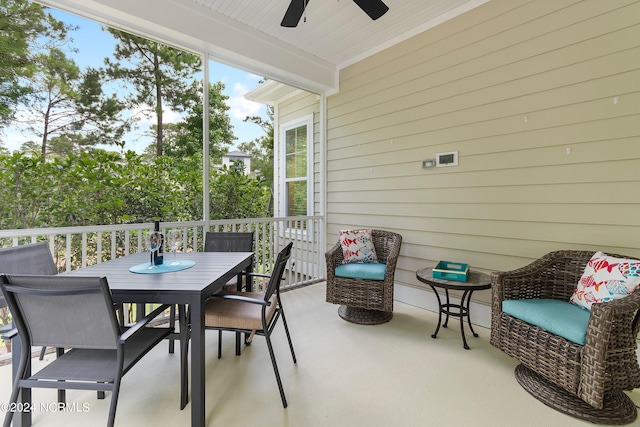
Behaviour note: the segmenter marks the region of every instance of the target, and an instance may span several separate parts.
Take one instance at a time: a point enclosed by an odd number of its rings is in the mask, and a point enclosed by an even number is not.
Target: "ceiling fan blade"
[[[281,26],[286,27],[296,27],[302,16],[307,5],[310,0],[291,0],[291,1],[281,23]]]
[[[376,20],[385,14],[390,8],[381,0],[353,0],[372,20]]]

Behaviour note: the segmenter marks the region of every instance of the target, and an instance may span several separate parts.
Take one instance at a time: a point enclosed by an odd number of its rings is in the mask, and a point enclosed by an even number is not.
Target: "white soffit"
[[[302,90],[273,80],[267,80],[252,90],[243,95],[245,99],[252,101],[270,105],[274,105],[293,96],[303,92]]]
[[[198,52],[206,52],[214,60],[275,80],[316,93],[332,93],[338,90],[338,71],[343,68],[485,3],[490,0],[383,0],[389,8],[388,12],[374,22],[351,0],[310,0],[305,13],[307,22],[301,21],[296,28],[284,28],[279,25],[291,0],[37,0],[41,3],[82,16],[96,21]]]

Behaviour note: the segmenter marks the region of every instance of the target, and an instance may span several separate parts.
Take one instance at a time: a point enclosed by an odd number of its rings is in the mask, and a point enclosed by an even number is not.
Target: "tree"
[[[37,63],[41,67],[32,86],[34,88],[29,105],[35,113],[37,109],[38,116],[33,119],[29,118],[30,130],[36,135],[41,136],[41,153],[43,160],[46,158],[48,137],[52,134],[60,134],[66,131],[78,130],[81,126],[72,116],[73,101],[76,94],[74,86],[80,76],[80,70],[73,60],[68,59],[60,49],[52,49],[46,54],[37,55]]]
[[[258,116],[245,117],[244,122],[251,122],[261,127],[266,134],[252,141],[239,144],[239,149],[244,152],[252,156],[251,164],[254,171],[264,178],[265,182],[272,186],[274,177],[273,173],[274,163],[274,140],[273,117],[273,106],[267,106],[267,113],[268,119],[266,120]]]
[[[108,74],[115,79],[121,79],[132,86],[133,90],[127,100],[131,108],[144,108],[143,112],[148,115],[155,114],[156,120],[155,128],[156,132],[156,156],[162,156],[164,132],[163,111],[165,107],[170,107],[175,111],[182,112],[200,102],[200,96],[194,91],[190,89],[190,82],[194,80],[196,73],[200,71],[202,61],[201,57],[163,44],[114,29],[109,28],[109,32],[118,40],[115,50],[114,57],[118,62],[112,62],[109,58],[105,59]]]
[[[126,123],[119,121],[120,114],[125,106],[113,96],[105,96],[102,90],[102,73],[98,70],[89,67],[83,74],[73,59],[69,59],[63,51],[57,48],[51,48],[48,52],[39,54],[34,59],[36,68],[29,96],[24,99],[28,114],[19,120],[28,124],[28,129],[41,140],[41,150],[42,162],[47,158],[50,137],[56,135],[66,140],[85,145],[94,145],[98,142],[109,144],[119,140],[128,127]]]
[[[119,99],[117,93],[106,94],[103,89],[106,81],[106,75],[104,71],[89,67],[83,72],[75,102],[76,110],[84,120],[83,132],[79,133],[81,137],[72,138],[76,144],[83,146],[100,144],[119,145],[122,137],[131,127],[131,121],[123,119],[122,114],[126,107],[125,103]]]
[[[64,157],[54,157],[43,163],[38,152],[32,153],[15,152],[10,155],[0,155],[0,199],[12,202],[0,204],[0,229],[51,227],[62,227],[139,222],[148,222],[159,218],[165,221],[186,221],[202,219],[202,153],[180,159],[167,156],[155,157],[150,161],[132,151],[121,153],[99,149],[91,149],[86,152],[72,153]],[[211,171],[210,206],[212,219],[250,218],[268,216],[269,187],[260,179],[248,176],[233,167]]]
[[[13,119],[17,106],[23,97],[32,91],[28,80],[32,77],[36,70],[33,56],[39,51],[38,44],[43,40],[52,41],[59,41],[64,40],[70,27],[55,19],[49,14],[45,13],[45,9],[39,4],[24,0],[0,0],[0,50],[2,54],[0,58],[0,128],[4,127]]]
[[[215,164],[219,164],[233,142],[236,138],[233,133],[233,127],[227,112],[230,108],[225,101],[229,98],[223,94],[225,86],[221,81],[210,85],[209,92],[209,153],[211,161]],[[164,142],[164,153],[174,157],[183,157],[202,152],[203,130],[203,103],[199,102],[190,106],[185,117],[176,124],[167,124],[165,128],[167,132]],[[197,94],[202,91],[196,88],[201,84],[193,84],[193,89]]]
[[[0,156],[0,200],[10,201],[10,203],[0,203],[0,229],[27,228],[32,228],[54,226],[59,224],[52,224],[47,216],[51,205],[51,198],[56,195],[56,182],[59,170],[51,163],[43,164],[37,154],[33,156],[15,152],[11,155]]]
[[[242,172],[242,168],[234,167],[229,168],[225,166],[211,175],[210,214],[210,219],[223,219],[246,218],[267,217],[270,193],[268,188],[261,179],[246,175]]]

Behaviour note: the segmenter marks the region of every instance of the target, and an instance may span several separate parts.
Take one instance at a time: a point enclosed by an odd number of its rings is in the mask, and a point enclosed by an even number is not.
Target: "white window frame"
[[[301,117],[281,124],[279,128],[280,144],[279,167],[280,173],[279,182],[281,190],[279,195],[280,207],[280,211],[284,217],[288,209],[286,193],[287,189],[286,182],[293,181],[301,181],[301,178],[288,180],[286,176],[286,132],[293,129],[306,125],[307,151],[307,169],[306,173],[307,191],[307,216],[313,215],[313,209],[314,203],[313,199],[314,189],[313,175],[314,125],[314,114],[309,114]],[[294,230],[303,234],[311,233],[313,230]],[[295,231],[289,228],[286,230],[290,233]]]

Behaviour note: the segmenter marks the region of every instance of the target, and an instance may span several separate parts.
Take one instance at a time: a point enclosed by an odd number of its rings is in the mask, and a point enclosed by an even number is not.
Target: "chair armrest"
[[[257,277],[270,278],[271,276],[272,275],[268,274],[249,272],[251,273],[241,273],[249,277]]]
[[[325,253],[325,256],[327,268],[331,271],[335,270],[336,266],[341,265],[344,258],[341,245],[339,240],[334,246]]]
[[[157,308],[130,327],[118,337],[118,343],[123,343],[132,336],[138,332],[143,328],[151,321],[167,309],[170,308],[170,304],[163,304]]]
[[[250,272],[252,273],[241,273],[244,275],[248,277],[255,277],[270,278],[272,277],[271,274],[256,273]],[[285,277],[281,277],[280,280],[283,281],[287,279]]]
[[[579,392],[582,399],[591,404],[599,404],[603,401],[607,383],[614,380],[610,376],[616,371],[623,371],[625,377],[630,378],[631,383],[629,389],[640,387],[640,373],[638,369],[636,349],[637,345],[636,339],[639,331],[640,309],[640,291],[615,301],[592,304],[581,365],[582,378]],[[635,366],[635,375],[629,375],[629,368],[619,369],[619,366]],[[618,369],[612,369],[610,364],[614,364]]]
[[[393,283],[394,274],[395,274],[396,267],[400,252],[402,241],[402,236],[394,233],[393,237],[391,239],[392,243],[391,248],[387,255],[386,260],[384,260],[387,267],[385,275],[385,280],[389,283]],[[380,259],[379,262],[383,262]]]
[[[11,325],[3,325],[9,328],[6,329],[0,328],[0,335],[3,340],[8,340],[12,339],[18,335],[18,333],[17,328],[16,328]]]
[[[232,294],[223,294],[221,295],[215,294],[210,297],[210,299],[223,299],[240,301],[255,304],[267,306],[271,305],[270,301],[266,301],[262,299],[252,298],[240,295]]]

